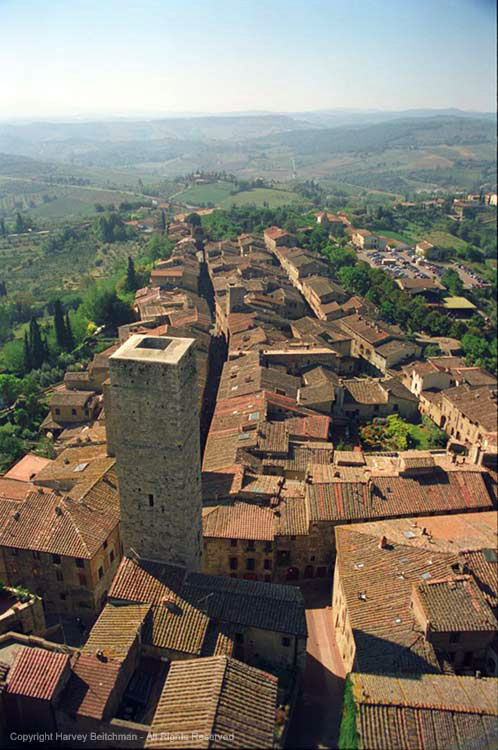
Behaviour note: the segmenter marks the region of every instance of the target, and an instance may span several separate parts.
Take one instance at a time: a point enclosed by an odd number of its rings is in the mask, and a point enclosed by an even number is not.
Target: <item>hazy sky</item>
[[[222,112],[256,110],[289,111],[330,108],[400,109],[426,107],[455,107],[487,111],[495,109],[496,16],[494,0],[188,0],[0,0],[0,114],[1,118],[114,113]]]

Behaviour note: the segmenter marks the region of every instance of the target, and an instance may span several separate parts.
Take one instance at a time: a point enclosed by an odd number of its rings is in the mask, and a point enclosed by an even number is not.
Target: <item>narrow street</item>
[[[333,618],[330,603],[330,592],[312,590],[304,593],[307,607],[306,614],[308,634],[307,659],[301,701],[295,711],[286,744],[288,748],[337,748],[341,715],[345,674],[341,658],[337,648],[333,634]]]

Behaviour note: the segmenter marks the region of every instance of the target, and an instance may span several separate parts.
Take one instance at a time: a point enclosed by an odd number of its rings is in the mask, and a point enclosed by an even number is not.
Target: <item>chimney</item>
[[[388,547],[387,540],[386,536],[381,536],[379,542],[379,546],[378,544],[379,549],[385,549]]]
[[[61,516],[63,515],[63,511],[61,507],[56,505],[55,510],[56,515]]]

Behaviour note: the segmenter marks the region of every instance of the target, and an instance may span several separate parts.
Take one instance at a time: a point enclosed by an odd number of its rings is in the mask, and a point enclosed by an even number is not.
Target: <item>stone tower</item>
[[[116,457],[121,509],[121,532],[125,555],[133,550],[143,557],[186,566],[190,570],[200,570],[202,551],[202,514],[198,395],[193,339],[132,335],[110,358],[110,381],[105,390],[106,425],[109,455]]]

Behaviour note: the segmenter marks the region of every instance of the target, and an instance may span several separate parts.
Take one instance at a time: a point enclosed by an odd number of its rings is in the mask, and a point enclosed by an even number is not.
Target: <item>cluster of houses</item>
[[[370,302],[349,294],[329,277],[323,259],[296,246],[292,235],[272,226],[261,237],[248,234],[219,242],[196,243],[189,225],[179,221],[167,228],[176,246],[171,258],[156,263],[148,286],[135,294],[136,321],[119,329],[119,341],[95,356],[86,372],[67,372],[63,386],[55,390],[43,431],[53,439],[54,460],[27,455],[0,479],[0,575],[6,602],[0,619],[0,720],[7,729],[22,726],[62,732],[104,731],[115,737],[108,746],[177,747],[181,733],[226,734],[229,747],[268,747],[282,745],[306,659],[306,619],[300,587],[316,580],[333,588],[332,627],[346,671],[352,673],[359,747],[385,746],[387,729],[372,745],[372,728],[386,705],[384,695],[405,695],[400,706],[450,713],[459,733],[464,702],[453,697],[466,684],[467,714],[481,717],[483,734],[491,733],[498,660],[494,640],[498,599],[496,541],[497,464],[496,379],[480,367],[469,367],[457,356],[420,359],[422,350],[397,327],[384,323]],[[413,421],[421,413],[449,434],[446,449],[379,453],[343,449],[350,426],[396,414]],[[181,544],[181,523],[199,511],[199,570],[151,551]],[[195,414],[202,412],[216,371],[212,359],[221,338],[227,346],[201,462],[198,457]],[[78,648],[58,643],[61,621],[70,619],[86,630]],[[322,215],[321,223],[345,227],[340,217]],[[427,686],[424,700],[416,699],[414,682]],[[168,483],[179,497],[160,501]],[[395,673],[391,687],[372,676]],[[438,691],[437,709],[430,701],[430,690]],[[188,452],[190,461],[169,457]]]

